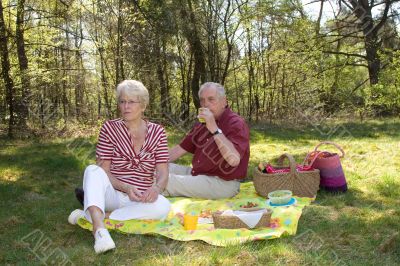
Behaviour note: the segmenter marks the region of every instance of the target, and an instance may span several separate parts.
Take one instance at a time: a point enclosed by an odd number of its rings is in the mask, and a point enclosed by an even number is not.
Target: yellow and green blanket
[[[105,220],[105,224],[109,230],[115,230],[119,232],[131,234],[158,234],[172,239],[181,241],[202,240],[212,245],[219,246],[224,246],[258,240],[278,238],[283,235],[296,235],[298,222],[302,212],[303,207],[309,205],[313,199],[310,198],[302,198],[296,197],[297,203],[291,206],[283,207],[269,207],[273,209],[270,226],[266,228],[252,229],[214,229],[214,224],[199,224],[197,230],[189,231],[184,230],[182,223],[184,213],[195,211],[200,212],[206,212],[231,209],[238,209],[240,205],[244,205],[248,202],[258,203],[259,207],[267,207],[266,198],[259,197],[256,193],[252,182],[241,183],[241,192],[233,198],[218,200],[207,200],[178,197],[169,198],[172,205],[168,218],[164,221],[136,220],[123,221]],[[92,229],[92,225],[84,219],[80,219],[78,223],[81,227],[90,230]]]

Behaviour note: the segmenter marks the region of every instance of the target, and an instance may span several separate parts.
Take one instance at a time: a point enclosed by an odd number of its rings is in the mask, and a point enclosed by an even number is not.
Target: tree
[[[18,122],[21,131],[26,131],[27,127],[28,109],[31,88],[30,79],[30,75],[28,67],[28,59],[25,50],[24,27],[24,18],[25,0],[18,0],[17,5],[16,33],[15,38],[16,38],[18,61],[19,63],[20,77],[22,88],[22,98],[19,102],[19,106],[18,110],[19,116]]]
[[[378,84],[379,78],[379,73],[382,69],[381,62],[379,55],[380,48],[382,47],[382,41],[380,35],[381,30],[385,24],[389,17],[389,11],[392,5],[399,0],[390,1],[384,0],[377,2],[373,0],[369,1],[365,0],[339,0],[339,4],[340,8],[339,13],[340,13],[342,4],[346,6],[351,11],[351,15],[343,18],[337,18],[341,21],[345,23],[345,27],[356,28],[362,35],[364,40],[365,60],[367,61],[367,65],[369,76],[370,85]],[[383,4],[383,10],[380,15],[381,16],[374,17],[372,11],[382,6]],[[353,33],[346,36],[340,36],[339,39],[354,36],[354,30]],[[355,56],[364,57],[363,55],[352,55]],[[353,14],[356,18],[356,20],[352,19]],[[339,52],[331,52],[335,54]]]
[[[181,8],[180,13],[182,21],[183,33],[186,39],[190,46],[194,61],[194,66],[193,73],[191,81],[191,86],[193,101],[197,109],[200,105],[198,94],[200,83],[204,83],[207,79],[206,66],[205,59],[205,55],[202,42],[200,36],[197,20],[196,12],[194,10],[194,5],[191,0],[189,0],[185,3],[181,0]]]
[[[6,89],[6,99],[8,107],[9,116],[8,131],[8,137],[14,137],[15,115],[15,103],[14,99],[15,95],[15,89],[14,84],[10,71],[11,71],[9,55],[8,46],[8,38],[6,32],[6,28],[3,13],[3,7],[2,0],[0,0],[0,46],[1,64],[2,68],[1,75],[4,81]]]

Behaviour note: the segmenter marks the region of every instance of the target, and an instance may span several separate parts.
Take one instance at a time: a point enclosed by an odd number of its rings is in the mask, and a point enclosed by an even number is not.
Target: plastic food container
[[[282,205],[286,204],[291,200],[292,196],[292,191],[288,190],[278,190],[268,193],[268,197],[270,200],[270,202],[271,204]]]

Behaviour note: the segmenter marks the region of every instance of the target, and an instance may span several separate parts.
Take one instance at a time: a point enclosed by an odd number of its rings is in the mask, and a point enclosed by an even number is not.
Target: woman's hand
[[[143,192],[141,199],[141,201],[147,203],[151,203],[156,201],[160,192],[159,188],[157,186],[153,186],[147,189],[147,190]]]
[[[130,186],[126,193],[127,193],[128,196],[131,201],[141,202],[142,200],[143,194],[139,191],[133,186]]]

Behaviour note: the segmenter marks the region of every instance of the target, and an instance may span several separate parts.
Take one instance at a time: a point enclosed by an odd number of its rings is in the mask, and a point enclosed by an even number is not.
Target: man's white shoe
[[[116,247],[114,242],[109,233],[107,229],[103,228],[100,228],[96,231],[95,236],[95,243],[94,248],[96,253],[102,253],[115,248]]]
[[[77,224],[77,223],[80,218],[84,218],[85,216],[85,212],[83,210],[77,209],[72,212],[71,213],[68,218],[68,222],[73,225]]]

